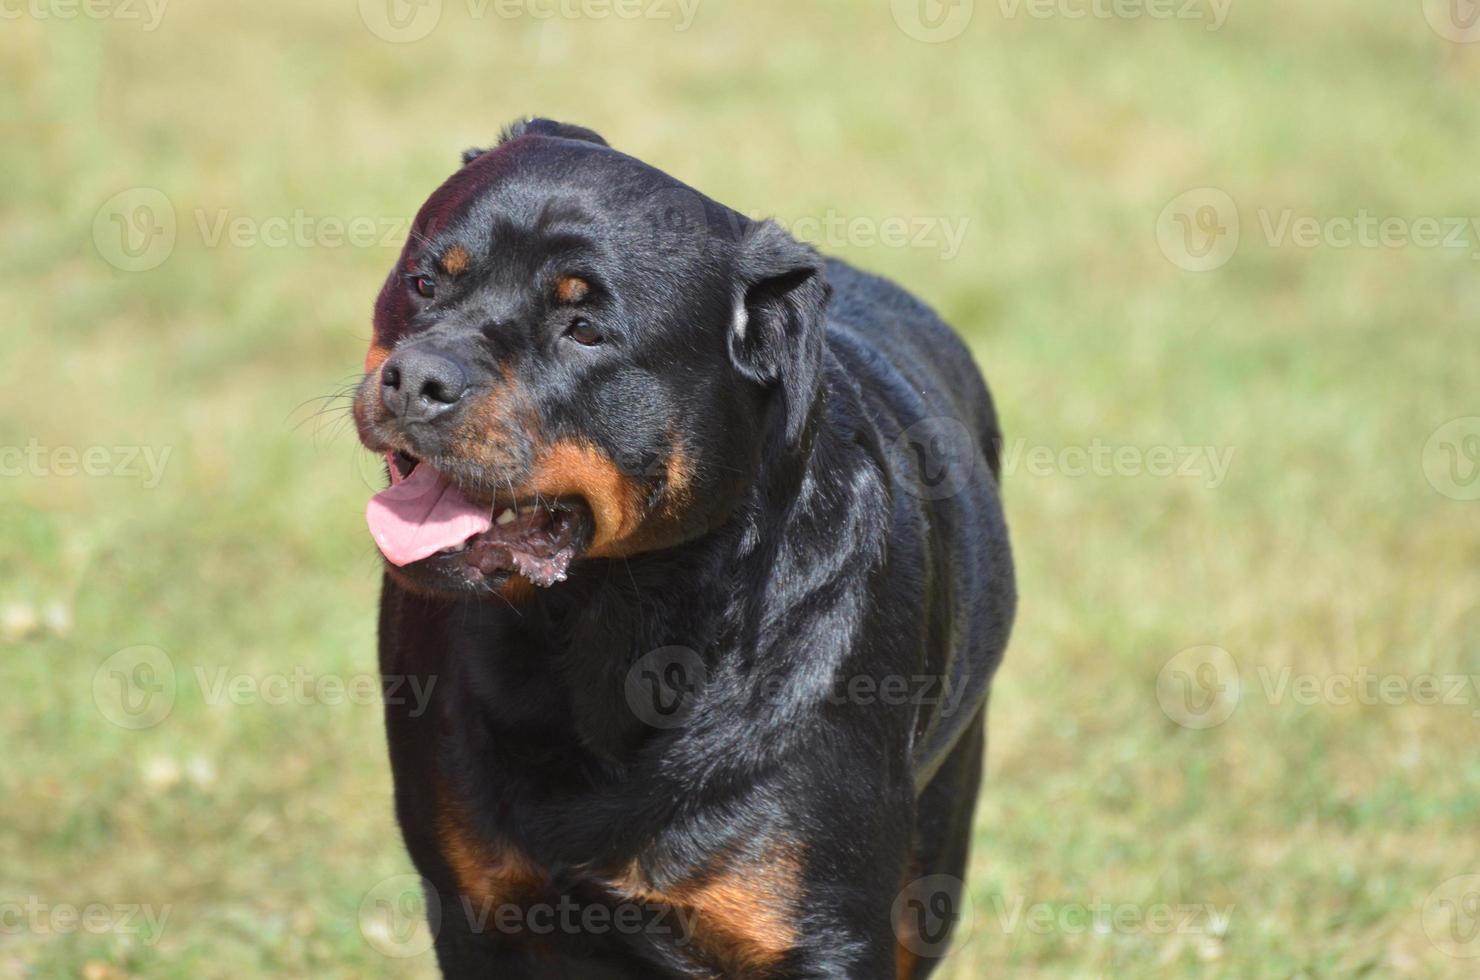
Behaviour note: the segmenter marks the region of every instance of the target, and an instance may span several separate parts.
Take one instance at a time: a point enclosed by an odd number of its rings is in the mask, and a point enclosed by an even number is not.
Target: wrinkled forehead
[[[640,264],[646,256],[671,268],[682,264],[686,255],[697,259],[712,249],[736,221],[733,213],[659,170],[607,147],[561,139],[527,135],[484,153],[448,178],[429,198],[418,213],[407,250],[460,244],[492,248],[517,242],[552,251],[617,251],[626,262]]]

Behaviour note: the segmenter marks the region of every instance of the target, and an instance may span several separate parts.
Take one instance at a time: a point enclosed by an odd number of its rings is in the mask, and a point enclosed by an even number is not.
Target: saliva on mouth
[[[447,549],[446,554],[459,557],[468,567],[469,572],[490,580],[515,571],[537,585],[547,587],[566,579],[570,565],[576,555],[579,518],[575,510],[556,501],[551,503],[526,503],[515,506],[504,506],[498,512],[490,529],[470,538],[460,547]]]
[[[564,580],[590,532],[589,508],[577,498],[540,498],[475,503],[434,466],[398,451],[387,458],[393,485],[373,497],[367,509],[367,521],[376,543],[388,561],[399,567],[430,560],[442,566],[455,565],[471,584],[500,581],[515,573],[544,588]]]

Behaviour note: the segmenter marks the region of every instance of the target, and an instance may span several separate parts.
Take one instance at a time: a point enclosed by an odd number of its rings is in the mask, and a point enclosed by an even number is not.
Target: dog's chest
[[[508,839],[496,839],[475,830],[461,808],[444,800],[436,826],[439,849],[460,893],[455,914],[467,915],[472,931],[489,933],[512,944],[560,950],[561,941],[607,939],[615,946],[664,945],[692,964],[697,975],[757,975],[776,965],[796,943],[795,923],[802,897],[802,872],[800,855],[778,847],[745,861],[719,854],[704,870],[662,886],[653,882],[636,859],[611,870],[576,867],[562,868],[558,879]]]

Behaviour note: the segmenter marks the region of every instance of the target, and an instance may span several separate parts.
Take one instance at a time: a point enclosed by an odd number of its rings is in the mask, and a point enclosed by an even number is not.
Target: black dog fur
[[[533,493],[565,501],[583,548],[563,581],[539,588],[509,570],[479,575],[452,554],[386,570],[380,621],[380,661],[388,685],[413,677],[433,690],[427,710],[388,697],[386,713],[397,813],[413,862],[426,880],[439,962],[447,977],[925,977],[938,960],[940,923],[911,881],[964,879],[984,750],[987,694],[1014,619],[1015,583],[999,493],[998,418],[968,349],[934,313],[899,287],[801,245],[775,224],[749,220],[574,126],[536,119],[512,126],[493,150],[475,150],[425,205],[376,305],[375,339],[355,413],[366,446],[436,466],[468,497],[494,508]],[[431,419],[394,418],[382,403],[386,360],[429,349],[459,365],[469,388],[451,408]]]

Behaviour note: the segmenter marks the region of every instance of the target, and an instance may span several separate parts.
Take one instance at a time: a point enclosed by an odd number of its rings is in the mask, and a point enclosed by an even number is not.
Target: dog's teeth
[[[496,524],[502,526],[512,522],[516,519],[516,514],[513,508],[506,508],[496,517]]]
[[[526,504],[519,507],[519,513],[523,514],[532,513],[538,509],[537,505],[531,504]]]

